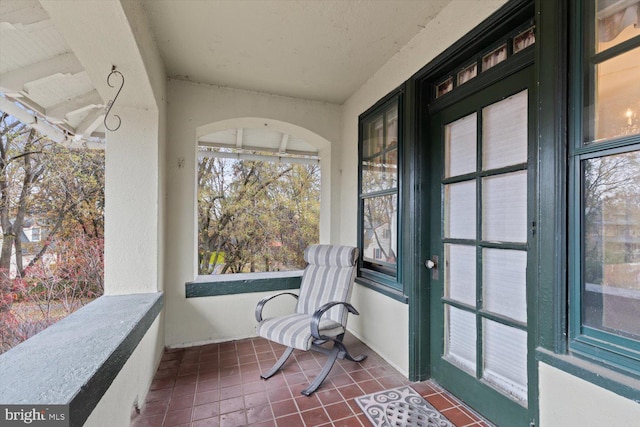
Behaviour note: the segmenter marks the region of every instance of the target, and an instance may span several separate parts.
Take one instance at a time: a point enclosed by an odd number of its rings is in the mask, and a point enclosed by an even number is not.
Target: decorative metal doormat
[[[392,427],[396,426],[417,427],[455,427],[452,423],[409,386],[404,386],[355,398],[357,402],[374,427]]]

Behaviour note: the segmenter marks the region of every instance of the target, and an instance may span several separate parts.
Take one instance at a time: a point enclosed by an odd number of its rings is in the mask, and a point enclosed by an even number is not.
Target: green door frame
[[[409,378],[415,382],[431,378],[430,331],[429,313],[430,309],[430,279],[432,272],[423,267],[425,260],[431,257],[428,214],[431,204],[430,179],[425,168],[429,150],[429,130],[427,126],[432,102],[432,87],[446,72],[466,66],[469,58],[485,50],[502,37],[535,16],[535,4],[533,0],[512,0],[429,63],[405,83],[405,149],[407,153],[404,174],[406,185],[401,195],[405,224],[404,243],[406,256],[402,263],[405,288],[409,306]],[[495,77],[479,75],[474,84],[463,87],[448,96],[449,104],[494,83]],[[531,390],[537,391],[537,372],[529,372],[530,384],[529,417],[534,424],[537,420],[538,408],[537,396],[531,396]],[[515,72],[533,63],[538,50],[538,45],[525,54],[512,60],[510,68]],[[537,316],[535,310],[529,310],[530,340],[537,340]],[[528,301],[536,301],[538,291],[532,288],[533,296],[528,294]],[[536,27],[536,38],[540,37],[540,30]]]
[[[433,84],[450,70],[467,65],[468,59],[482,51],[518,26],[535,16],[534,0],[511,0],[466,35],[452,45],[405,82],[404,117],[404,148],[406,152],[404,170],[405,188],[401,195],[404,222],[403,245],[406,255],[401,265],[409,307],[409,378],[413,381],[430,379],[429,330],[429,278],[432,273],[424,267],[424,261],[430,257],[429,246],[421,236],[425,236],[429,229],[429,224],[423,221],[430,206],[429,182],[423,170],[425,166],[423,159],[428,153],[429,132],[427,126]],[[493,83],[495,78],[481,75],[476,78],[477,82],[467,87],[463,87],[448,97],[452,102]],[[511,67],[515,69],[522,69],[533,61],[533,53],[529,52],[513,61]]]
[[[432,115],[429,122],[443,124],[477,111],[506,97],[528,89],[528,160],[526,169],[528,173],[527,185],[528,193],[527,201],[528,233],[527,244],[503,244],[487,246],[478,242],[478,247],[492,247],[507,249],[527,250],[527,306],[529,307],[526,327],[528,356],[527,360],[528,394],[528,402],[536,403],[537,397],[537,372],[535,358],[536,337],[535,328],[535,287],[536,282],[535,265],[537,257],[535,238],[536,206],[536,176],[535,103],[536,99],[533,70],[531,65],[525,69],[505,76],[491,86]],[[529,415],[530,404],[524,407],[507,398],[492,387],[462,371],[440,357],[444,349],[444,312],[441,297],[444,288],[443,271],[439,280],[433,282],[430,303],[431,331],[431,347],[432,377],[443,384],[447,389],[473,406],[470,399],[465,400],[464,395],[473,396],[482,396],[475,409],[499,425],[528,425],[533,420]],[[443,156],[441,140],[442,126],[432,127],[431,164],[432,199],[433,203],[430,217],[431,227],[431,248],[440,260],[444,260],[442,236],[443,208],[441,197]],[[522,170],[520,164],[492,171],[488,174],[480,170],[477,173],[478,178]],[[499,316],[494,316],[480,309],[482,319],[499,320]],[[482,285],[482,270],[477,270],[478,283]],[[482,343],[477,343],[478,356],[481,360]],[[456,302],[450,301],[449,305],[456,306]],[[508,322],[519,325],[518,329],[522,328],[518,322]],[[479,221],[476,228],[482,227]]]

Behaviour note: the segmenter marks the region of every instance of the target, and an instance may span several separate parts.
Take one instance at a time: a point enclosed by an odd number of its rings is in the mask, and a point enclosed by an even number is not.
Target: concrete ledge
[[[250,273],[215,275],[199,276],[196,281],[186,283],[185,288],[186,298],[226,295],[242,293],[263,292],[296,289],[300,287],[303,270],[297,270],[295,271],[259,273]]]
[[[9,351],[0,356],[0,404],[50,404],[69,405],[70,425],[79,426],[84,423],[122,368],[162,309],[163,303],[163,293],[103,296]]]

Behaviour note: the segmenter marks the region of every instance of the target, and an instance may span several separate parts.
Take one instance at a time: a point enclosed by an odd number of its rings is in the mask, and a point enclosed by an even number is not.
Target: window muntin
[[[361,126],[362,131],[361,140],[360,180],[359,194],[360,200],[360,246],[362,257],[360,274],[375,281],[380,281],[379,273],[388,279],[381,279],[387,285],[399,287],[396,279],[398,250],[398,209],[399,167],[399,97],[396,97],[362,119]]]
[[[609,25],[603,38],[603,10],[613,6],[638,12],[639,0],[620,0],[618,1],[576,2],[575,16],[584,16],[584,33],[575,32],[572,46],[575,52],[582,50],[582,59],[573,63],[574,75],[582,76],[583,84],[573,88],[578,91],[572,98],[579,107],[575,109],[576,132],[570,152],[570,188],[572,204],[570,258],[574,264],[570,266],[570,350],[626,372],[640,374],[640,330],[636,316],[640,309],[640,261],[636,249],[640,247],[640,240],[636,237],[640,216],[640,131],[637,120],[640,102],[640,37],[629,33],[637,31],[637,12],[634,20],[618,21],[616,25]]]

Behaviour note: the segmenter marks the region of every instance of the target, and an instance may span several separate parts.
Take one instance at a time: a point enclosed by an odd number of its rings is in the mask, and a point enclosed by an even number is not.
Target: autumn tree
[[[102,152],[83,149],[71,149],[52,141],[6,114],[1,112],[0,125],[0,222],[3,232],[2,247],[0,255],[0,270],[7,279],[13,250],[15,254],[18,276],[23,276],[26,269],[40,260],[48,250],[54,237],[74,234],[78,227],[88,238],[102,238],[104,195],[104,156]],[[46,224],[46,237],[40,246],[34,250],[33,256],[27,265],[23,264],[23,243],[19,237],[27,218],[35,218]]]
[[[640,156],[636,151],[591,159],[583,163],[584,171],[584,209],[585,239],[584,243],[585,265],[585,279],[590,283],[601,283],[603,279],[603,269],[606,264],[636,263],[640,257],[640,251],[633,237],[640,233],[640,176],[637,172],[640,168]],[[617,237],[607,236],[607,231]]]
[[[95,150],[73,149],[54,142],[6,114],[0,111],[0,225],[2,229],[0,256],[0,353],[8,349],[99,295],[103,293],[104,152]],[[24,227],[33,220],[42,226],[42,238],[37,242],[22,241],[21,237]],[[16,312],[14,303],[16,299],[28,305],[29,309],[24,312]],[[10,269],[13,256],[15,258],[17,278],[13,278]],[[48,252],[55,254],[46,262],[42,262]],[[41,315],[33,316],[28,314],[38,309]]]
[[[305,264],[302,255],[305,246],[318,242],[320,180],[318,164],[278,163],[263,161],[251,161],[233,160],[214,157],[204,157],[199,162],[198,179],[199,274],[210,274],[214,265],[223,265],[221,273],[235,273],[247,271],[271,271],[282,269],[302,268]]]

